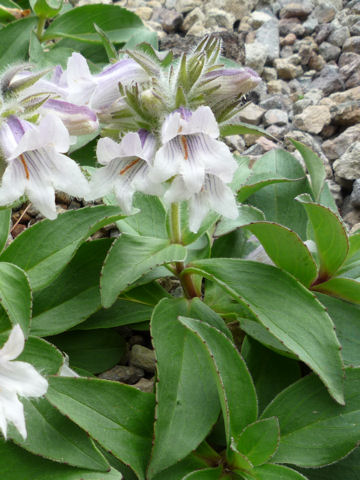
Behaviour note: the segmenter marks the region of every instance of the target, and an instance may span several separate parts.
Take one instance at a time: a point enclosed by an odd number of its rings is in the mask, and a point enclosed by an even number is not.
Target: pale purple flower
[[[216,69],[209,72],[204,75],[204,80],[211,81],[206,83],[207,88],[213,84],[215,85],[219,85],[219,88],[211,94],[212,101],[232,100],[235,97],[245,94],[257,86],[260,81],[261,83],[261,78],[253,69],[246,67],[237,69],[233,68],[225,69]]]
[[[0,429],[5,439],[7,436],[7,424],[12,423],[17,429],[25,441],[27,434],[23,405],[17,396],[28,397],[41,397],[46,393],[48,386],[47,380],[40,375],[30,363],[19,361],[14,361],[21,353],[24,349],[25,341],[24,335],[19,325],[15,325],[12,330],[7,341],[0,350]]]
[[[58,78],[59,87],[66,89],[67,93],[66,99],[70,102],[79,105],[87,105],[97,112],[102,112],[107,109],[120,97],[119,86],[119,81],[124,85],[128,85],[134,82],[142,82],[148,80],[148,75],[138,63],[129,58],[123,59],[107,67],[100,74],[92,75],[85,58],[79,53],[74,52],[68,61],[67,68],[63,75]]]
[[[203,105],[193,112],[183,108],[170,114],[165,120],[162,126],[161,135],[163,145],[157,152],[151,174],[151,178],[161,181],[167,180],[177,175],[181,176],[186,188],[182,196],[180,189],[176,187],[177,183],[173,182],[165,197],[166,201],[170,197],[176,201],[180,201],[187,198],[189,194],[199,193],[205,182],[205,174],[215,175],[224,183],[230,183],[234,173],[237,168],[237,164],[226,144],[215,139],[219,136],[219,128],[213,113],[209,107]]]
[[[43,117],[38,126],[13,116],[8,117],[0,127],[0,156],[7,165],[1,181],[0,192],[0,205],[6,205],[10,204],[25,194],[38,210],[45,216],[51,219],[56,218],[55,189],[63,191],[71,195],[83,197],[88,191],[88,184],[79,167],[75,162],[61,152],[67,152],[69,145],[69,133],[60,119],[53,115],[48,114]]]
[[[95,112],[86,106],[81,106],[60,100],[56,99],[48,99],[40,108],[40,113],[52,112],[61,119],[71,135],[81,135],[90,134],[97,131],[99,128],[99,123]]]
[[[127,133],[123,138],[119,144],[108,137],[100,139],[97,145],[97,156],[99,163],[106,166],[95,171],[90,183],[90,194],[89,199],[93,199],[102,197],[113,191],[119,204],[126,214],[131,213],[133,195],[137,191],[153,195],[161,195],[163,192],[163,187],[159,184],[162,183],[149,180],[149,170],[155,154],[156,148],[156,140],[154,136],[148,132],[141,130],[135,134],[135,132]]]

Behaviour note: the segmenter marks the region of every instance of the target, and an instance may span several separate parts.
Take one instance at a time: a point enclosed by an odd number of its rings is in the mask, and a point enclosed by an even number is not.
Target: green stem
[[[180,281],[186,297],[190,299],[196,297],[200,297],[202,292],[198,292],[196,288],[191,275],[186,273],[184,274],[182,273],[185,268],[184,262],[176,262],[175,265],[176,269],[176,273]],[[180,219],[180,208],[179,203],[171,203],[170,226],[170,238],[172,243],[182,244],[181,226]]]
[[[46,22],[46,17],[41,17],[43,16],[39,17],[38,16],[38,21],[36,34],[39,41],[41,42],[45,24]]]

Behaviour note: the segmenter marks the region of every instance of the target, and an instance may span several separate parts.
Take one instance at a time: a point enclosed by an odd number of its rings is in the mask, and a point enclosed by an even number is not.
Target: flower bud
[[[213,100],[218,101],[230,99],[245,94],[257,86],[261,79],[257,73],[250,68],[246,67],[242,69],[219,69],[208,72],[204,75],[204,79],[208,81],[206,85],[207,89],[209,87],[218,85],[219,87],[216,91],[212,93]]]

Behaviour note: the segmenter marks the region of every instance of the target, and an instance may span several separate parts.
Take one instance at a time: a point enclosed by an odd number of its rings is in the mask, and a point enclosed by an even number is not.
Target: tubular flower
[[[211,81],[210,85],[214,84],[218,84],[219,88],[211,93],[212,101],[232,100],[235,97],[246,94],[257,86],[261,82],[261,78],[253,69],[246,67],[239,69],[216,69],[209,72],[204,75],[204,80]],[[207,83],[207,87],[209,87],[209,83]]]
[[[26,439],[27,435],[23,406],[18,396],[29,397],[40,397],[46,393],[48,386],[47,380],[40,375],[30,363],[19,361],[14,361],[21,353],[24,348],[25,340],[24,335],[19,325],[16,325],[12,330],[8,339],[4,346],[0,350],[0,429],[6,440],[7,434],[7,423],[13,423],[23,438]]]
[[[120,82],[125,85],[135,82],[140,82],[148,80],[148,76],[141,66],[131,59],[123,59],[107,67],[100,73],[96,75],[92,75],[90,71],[85,58],[79,53],[73,53],[68,62],[67,69],[58,80],[59,87],[66,89],[67,93],[66,99],[70,102],[79,105],[87,105],[97,112],[102,112],[108,109],[120,96],[118,83]]]
[[[90,200],[107,195],[110,191],[114,191],[116,197],[119,204],[126,214],[131,213],[133,194],[137,191],[154,195],[162,195],[163,189],[159,182],[154,182],[149,179],[149,173],[151,164],[153,160],[156,148],[156,140],[154,136],[145,130],[141,130],[137,133],[133,132],[126,134],[119,144],[109,138],[100,139],[97,145],[97,156],[99,163],[106,166],[97,170],[94,174],[90,183]]]
[[[60,100],[56,99],[49,99],[44,103],[40,109],[40,113],[52,112],[61,119],[71,135],[83,135],[93,133],[100,127],[95,112],[85,106],[81,106]]]
[[[0,155],[6,166],[1,182],[0,191],[0,205],[6,205],[10,204],[25,194],[40,212],[45,216],[51,219],[56,218],[55,189],[63,191],[71,195],[83,197],[88,192],[88,184],[79,167],[75,162],[60,152],[66,152],[69,147],[69,133],[59,118],[48,114],[43,117],[38,126],[10,115],[0,127]]]
[[[161,134],[163,145],[157,152],[151,177],[164,181],[179,174],[185,188],[182,193],[179,181],[173,182],[165,196],[165,200],[178,201],[188,199],[190,195],[199,193],[205,182],[205,174],[213,175],[219,178],[222,182],[227,183],[231,181],[237,166],[228,147],[222,142],[215,139],[219,136],[219,129],[215,118],[210,108],[206,106],[201,106],[196,111],[192,112],[183,108],[169,115],[164,121]]]

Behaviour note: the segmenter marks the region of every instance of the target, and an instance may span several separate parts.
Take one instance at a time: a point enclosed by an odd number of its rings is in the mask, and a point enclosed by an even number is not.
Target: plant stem
[[[187,273],[183,274],[182,273],[185,268],[184,262],[176,262],[175,265],[176,269],[176,273],[180,281],[186,297],[190,299],[196,297],[200,297],[201,293],[197,291],[191,275]],[[180,218],[180,210],[179,203],[171,203],[170,226],[170,238],[172,243],[182,244],[182,240]]]
[[[38,21],[36,34],[39,41],[41,42],[42,40],[42,36],[46,20],[46,17],[41,17],[43,16],[39,17],[38,16]]]

